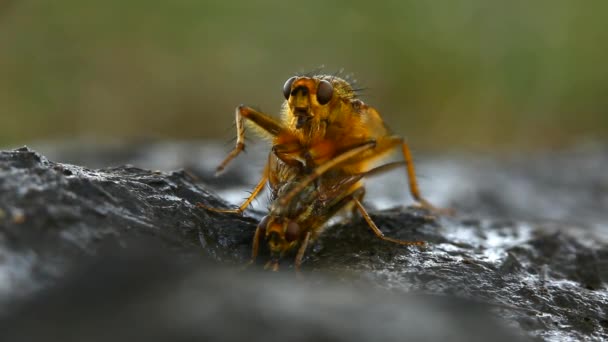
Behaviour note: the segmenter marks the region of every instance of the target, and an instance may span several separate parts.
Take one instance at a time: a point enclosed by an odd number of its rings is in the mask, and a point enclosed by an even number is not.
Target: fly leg
[[[393,162],[381,165],[365,172],[357,174],[353,178],[353,182],[358,180],[364,177],[368,177],[383,173],[394,169],[406,165],[406,162],[403,161],[399,162]],[[362,202],[365,195],[365,187],[360,187],[354,195],[353,193],[353,197],[360,202]],[[353,217],[360,210],[355,205],[352,209]]]
[[[453,210],[449,209],[442,209],[434,206],[421,195],[416,176],[412,155],[409,147],[403,138],[399,136],[386,136],[378,139],[376,150],[378,154],[382,154],[400,146],[406,166],[407,175],[410,193],[414,200],[418,202],[422,207],[436,213],[449,215],[453,214]]]
[[[424,246],[426,242],[420,241],[410,241],[395,239],[384,235],[373,221],[359,200],[352,196],[352,200],[356,207],[367,223],[377,237],[383,240],[402,245],[409,245]]]
[[[361,203],[362,198],[365,193],[365,190],[362,186],[350,195],[355,206],[354,206],[353,210],[359,212],[377,237],[383,240],[403,245],[415,245],[422,246],[426,243],[422,241],[405,241],[384,236],[384,235],[373,221]],[[374,176],[403,166],[407,164],[404,160],[399,162],[393,162],[382,165],[362,173],[358,174],[359,178]]]
[[[299,273],[305,252],[307,247],[310,240],[311,232],[307,232],[298,250],[295,260],[295,271]]]
[[[258,126],[262,131],[271,136],[276,136],[283,130],[283,126],[275,119],[266,114],[262,113],[244,105],[241,105],[236,108],[235,113],[236,117],[235,120],[237,132],[237,141],[235,147],[216,169],[216,175],[219,175],[225,168],[239,153],[245,149],[245,131],[244,118],[248,119],[254,124]],[[221,213],[227,213],[242,214],[255,198],[263,189],[265,184],[268,179],[269,165],[268,162],[261,178],[251,193],[239,207],[235,209],[221,209],[208,207],[200,203],[196,203],[198,207],[208,210]]]
[[[328,161],[320,165],[311,171],[310,174],[305,177],[284,196],[278,200],[280,204],[284,206],[291,201],[291,199],[303,190],[311,183],[328,171],[337,166],[342,164],[361,153],[371,150],[376,146],[376,142],[374,140],[370,140],[356,146]]]
[[[439,214],[452,214],[452,210],[437,208],[421,196],[417,182],[411,153],[408,146],[402,137],[396,136],[382,137],[379,141],[374,140],[370,140],[355,146],[338,155],[332,159],[320,165],[311,171],[309,175],[305,177],[287,194],[279,200],[281,205],[286,205],[295,196],[313,181],[318,178],[331,169],[341,165],[347,164],[351,159],[365,154],[372,150],[375,152],[359,162],[365,161],[367,159],[372,159],[378,155],[383,154],[400,145],[401,145],[407,172],[410,192],[413,198],[423,207]],[[371,170],[369,172],[380,173],[380,170],[375,171]],[[365,175],[365,172],[360,175]]]
[[[365,189],[366,188],[362,187],[359,189],[361,190],[359,195],[358,193],[356,197],[353,197],[360,202],[362,202],[365,195]],[[351,209],[351,214],[353,219],[358,211],[358,208],[355,206],[354,205]]]
[[[220,213],[229,213],[241,215],[245,210],[263,189],[266,182],[268,179],[267,168],[269,167],[267,166],[263,173],[261,178],[258,183],[252,191],[251,193],[239,207],[235,209],[224,209],[208,207],[200,203],[196,203],[197,207],[207,210]]]
[[[216,169],[216,175],[220,174],[230,162],[242,152],[245,148],[245,131],[244,118],[248,119],[262,130],[262,132],[274,137],[284,130],[283,125],[276,119],[268,115],[243,105],[241,105],[236,108],[235,113],[236,117],[235,119],[237,134],[236,146],[234,148]]]
[[[255,261],[258,255],[259,249],[260,240],[262,237],[262,230],[263,229],[258,226],[256,229],[253,240],[252,251],[252,255],[250,261],[244,266],[245,268],[255,263]]]
[[[358,198],[364,192],[364,188],[361,187],[352,193],[349,197],[350,201],[354,203],[355,207],[363,217],[370,228],[377,237],[383,240],[402,245],[411,245],[424,246],[426,242],[420,241],[410,241],[395,239],[384,235],[373,221],[363,206],[361,202]],[[395,162],[380,166],[369,171],[361,174],[361,176],[367,176],[372,175],[390,170],[403,165],[403,162]]]

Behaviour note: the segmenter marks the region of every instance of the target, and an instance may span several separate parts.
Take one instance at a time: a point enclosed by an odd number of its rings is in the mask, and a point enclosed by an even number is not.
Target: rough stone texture
[[[115,244],[128,248],[129,241],[137,241],[134,237],[151,237],[158,239],[180,256],[207,254],[217,260],[240,262],[247,253],[255,220],[236,216],[210,216],[193,205],[198,202],[218,206],[221,202],[196,185],[185,172],[162,173],[139,169],[131,166],[94,170],[77,166],[50,162],[38,153],[24,148],[0,153],[0,255],[3,261],[0,265],[0,300],[29,293],[60,276],[80,257],[95,255],[100,244]]]
[[[387,236],[429,242],[425,249],[397,246],[375,238],[361,218],[331,226],[306,256],[302,279],[296,279],[286,263],[279,275],[259,271],[235,272],[248,257],[258,212],[249,212],[254,218],[208,213],[193,206],[198,201],[215,207],[223,202],[206,190],[214,158],[195,157],[204,164],[185,163],[194,153],[182,153],[184,161],[167,152],[181,149],[169,144],[132,152],[117,162],[140,161],[145,154],[156,158],[136,165],[165,169],[164,160],[174,160],[170,167],[187,165],[197,177],[185,172],[154,172],[128,166],[96,169],[52,162],[27,148],[0,153],[0,295],[3,316],[0,331],[13,340],[35,338],[56,332],[58,336],[99,336],[98,341],[109,340],[108,331],[121,331],[116,340],[147,338],[154,341],[185,340],[190,336],[235,339],[240,328],[252,330],[244,336],[312,339],[369,340],[370,334],[388,334],[386,340],[422,339],[487,340],[500,336],[510,340],[514,335],[553,340],[608,339],[608,270],[607,215],[608,155],[602,147],[495,162],[486,158],[473,164],[471,156],[428,158],[421,169],[426,171],[432,201],[457,208],[457,216],[434,219],[418,208],[397,208],[371,212],[374,220]],[[246,167],[236,167],[228,175],[228,184],[248,185],[257,173]],[[146,252],[118,259],[106,256],[142,250]],[[75,332],[71,324],[75,316],[87,323]],[[150,244],[169,258],[150,257]],[[127,324],[137,317],[146,317],[146,326]],[[379,189],[390,200],[395,185]],[[79,154],[65,154],[68,161],[79,162]],[[182,145],[181,150],[197,151],[196,147]],[[214,189],[223,191],[222,183],[215,182]],[[109,323],[101,318],[116,313]],[[77,271],[85,261],[87,271]],[[82,156],[100,162],[89,153]]]

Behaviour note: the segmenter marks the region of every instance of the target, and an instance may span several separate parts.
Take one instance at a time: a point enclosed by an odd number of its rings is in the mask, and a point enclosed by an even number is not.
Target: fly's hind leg
[[[398,136],[388,136],[375,140],[369,140],[355,146],[346,150],[332,159],[320,165],[311,171],[309,175],[305,177],[288,193],[279,200],[280,205],[285,205],[295,196],[316,179],[335,167],[346,164],[353,159],[360,157],[373,150],[374,153],[357,162],[361,162],[386,153],[400,145],[401,145],[407,172],[410,192],[413,198],[423,207],[435,213],[452,215],[454,210],[437,208],[421,196],[416,177],[413,161],[410,150],[403,138]],[[380,173],[385,167],[380,166],[377,170],[370,170],[369,173]],[[362,172],[361,177],[366,175]]]
[[[283,127],[279,121],[268,115],[243,105],[239,105],[235,111],[235,121],[237,132],[237,138],[236,145],[234,148],[216,169],[216,175],[219,175],[231,161],[239,155],[245,148],[245,131],[244,118],[249,120],[260,128],[264,132],[271,136],[276,136],[279,132],[283,131]]]
[[[393,162],[381,165],[374,168],[356,175],[355,174],[356,180],[360,179],[364,177],[369,177],[393,170],[393,169],[401,167],[407,164],[404,160],[400,162]],[[361,203],[362,203],[366,192],[364,187],[359,187],[353,195],[353,197]],[[357,206],[353,206],[352,212],[353,217],[359,210]]]
[[[421,195],[418,184],[412,155],[409,147],[403,138],[399,136],[389,136],[378,139],[376,150],[378,154],[383,154],[401,145],[401,151],[405,162],[410,193],[414,200],[420,204],[424,208],[428,209],[433,212],[446,215],[454,214],[452,209],[446,209],[438,208],[433,205]]]
[[[379,238],[383,240],[402,245],[409,245],[424,246],[426,242],[422,241],[410,241],[395,239],[384,235],[373,221],[361,203],[357,198],[353,197],[351,198],[359,212],[363,217],[368,225],[372,230],[375,235]]]
[[[350,195],[354,204],[353,211],[358,211],[365,220],[376,236],[384,240],[403,245],[415,245],[422,246],[426,243],[422,241],[408,241],[400,240],[384,236],[384,235],[373,221],[361,203],[364,193],[365,195],[365,190],[362,186]],[[373,176],[407,165],[407,161],[402,161],[398,162],[393,162],[382,165],[357,175],[360,178]]]
[[[365,188],[363,187],[362,186],[359,190],[360,193],[356,194],[355,199],[360,202],[364,202],[363,201],[365,194]],[[355,206],[354,205],[351,209],[351,217],[354,218],[358,211],[358,208]]]

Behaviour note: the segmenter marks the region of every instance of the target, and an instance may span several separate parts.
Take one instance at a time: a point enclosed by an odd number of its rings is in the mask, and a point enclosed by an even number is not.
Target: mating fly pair
[[[272,147],[261,178],[249,197],[236,209],[203,208],[217,212],[242,214],[268,182],[271,201],[268,214],[259,223],[254,235],[252,253],[252,262],[257,257],[261,241],[265,240],[272,256],[266,267],[277,271],[279,259],[288,253],[296,250],[295,267],[299,271],[307,245],[321,233],[325,223],[338,212],[350,210],[359,212],[377,237],[395,243],[405,245],[423,245],[418,241],[403,241],[384,236],[372,220],[361,203],[365,193],[362,178],[405,165],[409,182],[409,190],[414,199],[425,208],[436,209],[420,195],[410,150],[402,137],[390,134],[378,112],[358,99],[351,85],[345,80],[335,76],[319,75],[314,76],[295,76],[288,79],[283,87],[284,101],[280,120],[243,105],[236,108],[237,143],[235,147],[217,169],[219,174],[245,147],[245,118],[260,135],[272,140]],[[372,162],[397,148],[401,150],[404,160],[369,169]]]

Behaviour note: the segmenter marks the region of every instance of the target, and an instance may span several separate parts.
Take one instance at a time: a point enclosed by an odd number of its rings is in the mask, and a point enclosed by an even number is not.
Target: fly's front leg
[[[263,189],[265,184],[268,179],[268,165],[267,165],[261,178],[256,186],[252,191],[249,197],[247,197],[243,203],[239,207],[235,209],[223,209],[208,207],[200,203],[196,203],[197,207],[207,210],[220,213],[227,213],[238,214],[238,215],[242,214],[251,203]]]
[[[254,236],[252,248],[252,254],[251,258],[250,263],[254,263],[257,257],[259,251],[259,247],[260,239],[262,238],[262,234],[263,230],[258,226],[256,229]]]
[[[263,230],[259,225],[256,229],[253,240],[252,251],[252,253],[250,261],[246,263],[247,264],[243,267],[246,268],[255,263],[255,261],[258,255],[259,249],[260,240],[262,237]]]
[[[295,268],[296,272],[300,273],[301,266],[305,252],[309,243],[311,235],[311,232],[307,232],[304,238],[301,243],[300,247],[298,250],[295,260]]]
[[[249,120],[254,124],[261,129],[262,132],[272,137],[276,136],[280,132],[284,130],[284,129],[280,122],[274,118],[266,114],[262,113],[244,105],[239,105],[235,111],[235,121],[237,132],[237,139],[235,148],[234,148],[216,169],[216,175],[219,175],[232,160],[240,154],[245,148],[245,131],[244,118]]]

